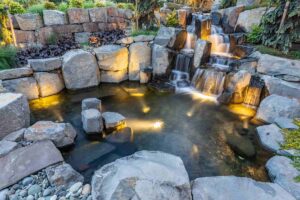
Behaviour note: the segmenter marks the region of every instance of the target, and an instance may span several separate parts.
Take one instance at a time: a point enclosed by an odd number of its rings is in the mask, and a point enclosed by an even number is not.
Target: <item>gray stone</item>
[[[89,109],[82,111],[81,115],[82,119],[83,129],[86,133],[98,133],[102,132],[103,128],[103,123],[100,111],[97,109]]]
[[[101,82],[106,83],[118,83],[122,82],[126,80],[128,80],[128,71],[126,68],[125,70],[115,71],[109,71],[101,70]]]
[[[244,60],[240,63],[239,70],[245,70],[252,74],[253,76],[256,72],[257,64],[258,64],[257,60],[251,58],[247,60]]]
[[[30,186],[28,190],[28,195],[34,195],[40,193],[42,190],[42,188],[37,184]]]
[[[249,86],[251,78],[251,74],[248,72],[244,70],[241,70],[236,73],[231,77],[227,87],[226,90],[232,93],[232,97],[231,102],[234,103],[242,103],[244,99],[247,87]]]
[[[118,44],[129,45],[133,43],[134,42],[133,37],[126,37],[121,39],[116,42]]]
[[[39,72],[38,72],[34,74],[34,76],[38,84],[39,88],[39,93],[41,97],[45,97],[57,94],[63,90],[65,86],[63,80],[62,75],[57,73]]]
[[[224,9],[224,12],[222,20],[222,26],[224,30],[225,33],[233,33],[236,26],[237,21],[240,13],[243,11],[244,11],[244,6],[237,6],[235,7],[231,7]]]
[[[2,84],[2,80],[0,80],[0,93],[2,93],[6,92],[6,90],[3,86]]]
[[[81,33],[76,33],[74,34],[75,38],[75,41],[78,43],[87,43],[89,42],[89,38],[91,35],[91,33],[87,32],[79,32]]]
[[[67,52],[63,57],[63,65],[62,69],[65,83],[67,89],[75,90],[78,89],[86,88],[99,85],[100,79],[100,74],[98,66],[95,58],[91,53],[81,50],[74,50]]]
[[[188,200],[192,199],[188,175],[180,158],[166,153],[158,152],[140,151],[130,156],[116,160],[115,162],[106,165],[94,173],[92,180],[92,195],[93,199],[101,199],[105,200],[120,199],[147,199],[151,200],[162,199],[182,200],[183,199]]]
[[[37,122],[26,130],[24,134],[24,136],[25,140],[29,141],[33,141],[50,140],[58,147],[62,147],[67,146],[73,144],[76,136],[76,131],[71,124],[67,123],[56,123],[49,121],[40,121],[38,122]]]
[[[82,111],[89,109],[96,109],[100,111],[101,113],[101,100],[100,100],[96,98],[86,98],[88,99],[84,99],[82,102]]]
[[[256,155],[256,151],[252,141],[239,135],[235,135],[233,134],[231,135],[227,135],[226,137],[226,141],[228,145],[232,148],[232,150],[240,156],[246,158],[250,158],[255,156]]]
[[[17,149],[18,145],[16,142],[6,141],[7,140],[4,140],[0,141],[0,157],[2,157],[6,155],[12,151],[16,149]]]
[[[159,30],[157,36],[155,38],[154,43],[156,44],[164,47],[173,46],[174,43],[176,39],[176,35],[177,29],[173,27],[169,27],[161,26]]]
[[[20,196],[23,197],[27,196],[28,194],[27,190],[21,190],[20,192]]]
[[[89,195],[91,192],[91,185],[89,184],[85,184],[82,189],[82,193],[80,194],[85,195]]]
[[[151,48],[149,47],[147,43],[142,42],[138,42],[131,45],[130,44],[129,51],[129,80],[133,81],[137,81],[140,80],[140,70],[151,65]]]
[[[104,118],[105,128],[108,129],[115,129],[119,127],[125,127],[126,125],[126,118],[122,115],[118,113],[112,112],[105,112],[102,114],[103,120]]]
[[[134,37],[133,38],[134,42],[149,42],[154,40],[155,36],[153,35],[139,35]]]
[[[67,14],[68,12],[68,17],[70,24],[77,24],[86,23],[90,21],[89,18],[89,11],[87,9],[79,8],[70,8],[69,10],[68,8]]]
[[[295,200],[295,198],[277,184],[271,183],[258,182],[254,180],[249,178],[230,176],[219,176],[215,177],[207,177],[195,179],[192,183],[192,194],[194,199],[199,200],[209,200],[207,199],[216,200],[222,200],[226,199],[235,200],[252,200],[256,199],[267,200]]]
[[[19,130],[25,127],[28,127],[30,123],[30,112],[28,103],[24,95],[20,94],[6,93],[1,93],[0,96],[0,139],[1,139],[12,132]]]
[[[46,26],[59,25],[63,25],[67,24],[67,18],[65,13],[57,10],[43,10],[43,16],[44,22]]]
[[[292,118],[300,117],[300,102],[296,99],[284,97],[276,95],[272,95],[267,97],[261,102],[256,115],[256,119],[260,120],[265,122],[272,123],[274,122],[276,118],[281,117]]]
[[[258,64],[257,71],[260,73],[269,75],[274,76],[278,76],[289,77],[287,81],[289,81],[290,77],[294,77],[298,79],[300,79],[300,61],[298,60],[293,60],[280,57],[278,57],[266,54],[262,54],[259,59]]]
[[[22,182],[23,185],[26,186],[30,184],[34,183],[34,179],[31,177],[27,177],[23,179]]]
[[[194,53],[195,51],[194,57],[193,64],[195,68],[196,68],[200,67],[203,63],[207,62],[210,56],[211,43],[205,40],[198,39],[196,42],[195,47]]]
[[[53,193],[53,189],[49,188],[45,189],[43,192],[43,196],[45,197],[51,195]]]
[[[266,168],[270,177],[273,182],[278,184],[279,185],[284,189],[295,197],[295,199],[300,199],[300,183],[295,181],[294,178],[298,176],[300,176],[300,172],[293,166],[293,161],[290,159],[286,157],[280,156],[275,156],[268,160],[268,161],[266,165]]]
[[[264,80],[266,89],[270,95],[274,94],[282,96],[300,99],[300,84],[298,83],[293,83],[285,81],[282,80],[278,78],[265,75],[263,75],[262,78]]]
[[[280,129],[274,124],[270,124],[272,125],[266,125],[257,127],[258,136],[260,141],[264,147],[271,151],[275,153],[280,153],[281,145],[282,144],[284,143],[284,137]]]
[[[3,189],[5,190],[1,190],[0,193],[0,200],[8,200],[9,190],[7,189]]]
[[[54,57],[52,58],[34,59],[29,59],[28,62],[31,68],[36,72],[47,72],[52,71],[58,69],[60,69],[62,66],[62,61],[61,57]]]
[[[258,4],[261,2],[258,0],[237,0],[237,5],[238,5],[253,6]]]
[[[83,182],[84,180],[83,176],[73,169],[70,165],[66,163],[62,163],[57,165],[51,166],[45,169],[47,176],[48,179],[51,185],[55,187],[64,186],[68,188],[69,187],[77,182]]]
[[[94,8],[87,10],[89,11],[89,15],[91,20],[91,22],[107,22],[107,9],[105,8]]]
[[[56,148],[51,141],[42,141],[25,147],[19,148],[4,157],[0,158],[0,171],[2,172],[0,175],[0,190],[14,184],[23,178],[28,176],[44,168],[59,162],[63,161],[63,158],[61,154]]]
[[[291,119],[283,117],[278,117],[280,118],[276,118],[275,121],[275,122],[280,128],[285,129],[298,129],[300,128],[296,125],[294,123],[293,119]]]
[[[25,77],[31,76],[33,73],[32,69],[28,67],[23,67],[21,68],[9,69],[5,70],[1,70],[0,73],[0,80],[4,80],[15,79]]]
[[[35,197],[32,195],[28,195],[30,196],[27,196],[26,200],[35,200]]]
[[[242,30],[245,32],[251,32],[253,28],[253,26],[257,25],[257,27],[260,23],[262,18],[266,11],[266,7],[261,7],[259,8],[253,9],[244,11],[240,13],[236,24],[236,29]]]
[[[158,45],[155,44],[152,49],[152,60],[153,74],[156,75],[161,75],[165,74],[170,64],[170,61],[168,49],[162,46]]]
[[[69,192],[74,194],[78,192],[78,190],[80,190],[81,189],[83,185],[82,182],[78,182],[74,184],[69,188]]]
[[[36,80],[32,77],[27,77],[23,78],[15,79],[3,81],[3,85],[8,91],[16,93],[20,93],[24,94],[27,98],[29,100],[35,99],[39,98],[39,93],[37,84]]]
[[[27,14],[16,14],[15,17],[19,25],[21,30],[29,31],[32,30],[36,30],[42,27],[43,25],[42,19],[39,14],[25,13]]]
[[[17,131],[11,133],[4,137],[3,140],[14,142],[18,142],[22,141],[24,137],[24,133],[26,129],[24,128],[22,129],[21,129]]]
[[[128,68],[128,48],[117,45],[105,45],[98,48],[95,48],[94,51],[96,55],[98,60],[98,64],[100,68],[100,69],[110,71],[119,71],[124,70]]]

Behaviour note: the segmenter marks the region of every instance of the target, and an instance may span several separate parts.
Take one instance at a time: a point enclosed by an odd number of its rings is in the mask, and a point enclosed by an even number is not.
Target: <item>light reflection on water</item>
[[[180,156],[183,160],[191,179],[206,176],[227,175],[246,176],[263,181],[267,180],[264,164],[270,155],[259,147],[253,139],[255,135],[253,126],[249,124],[249,132],[245,139],[253,141],[258,155],[252,159],[245,159],[236,155],[226,143],[226,135],[236,133],[243,129],[243,121],[237,116],[229,112],[227,108],[208,101],[201,101],[188,95],[172,94],[156,94],[137,84],[125,83],[120,86],[114,85],[103,85],[97,88],[81,91],[75,93],[65,92],[59,95],[38,100],[32,101],[30,105],[32,110],[32,123],[41,120],[63,121],[72,123],[78,133],[75,145],[70,149],[63,151],[64,159],[86,177],[86,182],[90,179],[95,169],[124,156],[129,155],[140,150],[160,150]],[[83,98],[96,97],[102,99],[102,107],[104,111],[118,112],[126,116],[128,125],[132,129],[126,129],[119,133],[108,135],[103,138],[99,137],[87,138],[82,129],[81,120],[81,102]]]

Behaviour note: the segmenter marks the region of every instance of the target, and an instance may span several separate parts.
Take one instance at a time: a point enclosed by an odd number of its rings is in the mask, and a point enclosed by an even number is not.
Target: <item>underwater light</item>
[[[153,128],[157,129],[161,129],[163,125],[163,122],[159,121],[156,121],[155,123],[154,121]]]
[[[146,113],[145,114],[150,112],[151,108],[150,110],[150,107],[145,106],[146,107],[143,107],[142,111],[144,112],[142,113]]]

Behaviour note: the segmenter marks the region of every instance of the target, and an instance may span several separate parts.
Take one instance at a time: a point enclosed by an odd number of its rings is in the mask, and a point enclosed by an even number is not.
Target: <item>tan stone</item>
[[[84,32],[97,32],[98,30],[98,24],[96,23],[91,22],[89,23],[85,23],[81,24],[83,25],[83,28]]]
[[[89,14],[91,22],[107,22],[107,8],[91,8],[93,9],[89,9]]]
[[[83,26],[81,25],[76,24],[72,24],[70,25],[61,25],[53,26],[53,30],[58,34],[67,34],[79,32],[83,32]]]
[[[52,27],[42,27],[44,28],[40,28],[37,32],[36,30],[37,38],[37,42],[44,45],[47,44],[49,39],[54,36],[54,32]]]
[[[119,83],[123,81],[128,80],[128,72],[126,68],[125,70],[115,71],[109,71],[101,70],[101,82],[108,83]]]
[[[61,74],[56,73],[38,72],[39,73],[35,73],[34,76],[37,81],[39,88],[40,96],[42,97],[46,97],[52,95],[57,94],[64,89],[64,82]]]
[[[36,40],[34,31],[27,31],[19,30],[15,30],[15,34],[17,43],[34,43]]]
[[[28,31],[36,30],[43,26],[42,18],[41,18],[39,14],[25,13],[27,14],[19,14],[15,15],[17,21],[19,25],[21,30]]]
[[[70,10],[69,8],[67,12],[68,14],[70,24],[76,24],[89,22],[89,14],[87,9],[77,8],[71,8]]]

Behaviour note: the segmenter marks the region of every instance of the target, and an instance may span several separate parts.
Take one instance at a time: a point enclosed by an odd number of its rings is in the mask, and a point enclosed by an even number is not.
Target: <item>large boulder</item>
[[[20,180],[34,173],[39,171],[44,168],[57,163],[63,161],[63,158],[61,154],[51,141],[42,141],[31,145],[16,149],[0,159],[0,190],[14,184]]]
[[[148,45],[147,43],[142,42],[138,42],[131,45],[130,44],[129,51],[129,80],[136,81],[140,80],[140,70],[151,65],[151,49]]]
[[[116,160],[115,162],[106,165],[94,173],[92,180],[92,195],[93,199],[111,200],[126,199],[144,199],[153,200],[160,199],[181,200],[183,199],[188,200],[192,199],[189,178],[182,161],[180,158],[172,155],[161,152],[140,151],[130,156]]]
[[[278,78],[265,75],[261,77],[264,80],[266,89],[270,95],[274,94],[287,97],[300,99],[300,84],[298,83],[294,83],[285,81]]]
[[[89,13],[87,9],[79,8],[70,8],[72,9],[68,9],[67,14],[68,12],[68,17],[70,24],[77,24],[86,23],[90,21],[89,18]]]
[[[98,133],[102,132],[103,128],[103,123],[101,114],[99,110],[97,109],[88,109],[83,111],[82,110],[81,116],[82,120],[83,130],[87,133]]]
[[[25,96],[21,94],[5,93],[0,93],[0,139],[1,139],[10,133],[18,130],[24,127],[28,127],[30,123],[30,112],[28,103]]]
[[[62,66],[62,59],[59,57],[54,57],[52,58],[34,59],[29,59],[28,62],[31,68],[36,72],[45,72],[52,71],[58,69],[60,69]]]
[[[165,74],[170,64],[170,60],[169,53],[168,49],[162,46],[155,44],[152,49],[152,60],[153,74],[156,75],[161,75]]]
[[[39,98],[39,93],[38,86],[36,80],[32,77],[24,77],[26,78],[21,78],[17,79],[7,80],[2,82],[4,88],[11,92],[21,93],[25,95],[26,96],[28,100],[36,99]]]
[[[105,45],[98,48],[95,48],[94,51],[98,60],[98,64],[101,70],[112,71],[119,71],[124,70],[128,68],[128,48],[117,45]]]
[[[31,76],[33,74],[33,70],[31,68],[27,67],[23,67],[21,68],[9,69],[5,70],[1,70],[0,73],[0,80],[4,80],[15,79],[25,77]]]
[[[49,121],[40,121],[38,122],[37,122],[26,130],[24,134],[24,136],[25,140],[29,141],[33,141],[50,140],[58,147],[62,147],[67,146],[73,144],[76,136],[76,131],[71,124],[67,123],[56,123]]]
[[[256,115],[256,119],[269,123],[273,123],[277,117],[284,117],[291,118],[300,117],[300,102],[296,99],[284,97],[277,95],[272,95],[267,97],[261,102]]]
[[[224,30],[225,33],[233,33],[238,19],[240,13],[244,10],[244,6],[237,6],[235,7],[231,7],[224,9],[224,12],[222,20],[222,26]]]
[[[210,56],[211,44],[211,43],[205,40],[198,39],[195,44],[194,55],[193,64],[195,68],[197,68],[201,66],[201,64],[208,62]]]
[[[282,156],[275,156],[268,160],[268,161],[266,165],[266,168],[270,177],[273,182],[278,184],[279,185],[291,194],[297,199],[300,199],[300,183],[295,181],[295,177],[300,176],[300,171],[295,168],[292,160],[286,157]]]
[[[27,14],[19,14],[15,15],[15,17],[19,25],[21,30],[29,31],[32,30],[36,30],[42,27],[43,25],[42,19],[39,14],[25,13]]]
[[[173,48],[171,49],[179,50],[183,48],[184,47],[187,35],[187,33],[186,31],[179,28],[169,27],[162,26],[159,30],[157,35],[155,38],[154,43],[161,46],[166,47]]]
[[[34,74],[34,76],[37,81],[39,88],[40,96],[42,97],[46,97],[52,95],[57,94],[63,90],[65,86],[64,87],[64,82],[61,74],[55,73],[42,72],[38,72]]]
[[[63,57],[63,65],[62,69],[65,83],[67,89],[75,90],[78,89],[86,88],[99,85],[100,79],[100,74],[96,59],[91,53],[81,50],[74,50],[67,52]]]
[[[278,57],[266,54],[262,54],[259,59],[258,63],[257,70],[260,73],[278,77],[284,80],[289,81],[300,81],[300,61],[298,60],[293,60],[280,57]]]
[[[254,180],[249,178],[230,176],[218,176],[216,177],[207,177],[195,179],[192,183],[192,191],[193,199],[198,200],[209,200],[207,199],[216,200],[222,200],[226,199],[235,200],[255,200],[253,199],[262,200],[295,200],[295,198],[281,187],[277,184],[271,183],[258,182]]]
[[[254,9],[244,11],[240,13],[236,24],[236,28],[237,30],[241,30],[245,32],[251,32],[253,28],[254,25],[259,25],[261,21],[262,16],[264,15],[266,11],[266,7],[262,7]]]
[[[67,18],[65,13],[57,10],[43,10],[43,16],[44,22],[46,26],[59,25],[63,25],[67,24]]]
[[[128,80],[128,71],[126,68],[125,70],[115,71],[111,71],[101,70],[101,82],[106,83],[118,83],[122,82],[126,80]]]
[[[73,169],[70,165],[66,163],[61,163],[63,164],[58,164],[47,167],[45,170],[48,179],[51,185],[55,187],[63,186],[67,188],[78,182],[83,182],[84,180],[83,176]]]

